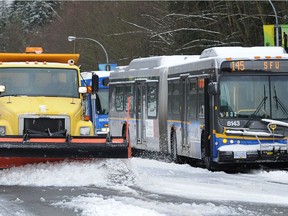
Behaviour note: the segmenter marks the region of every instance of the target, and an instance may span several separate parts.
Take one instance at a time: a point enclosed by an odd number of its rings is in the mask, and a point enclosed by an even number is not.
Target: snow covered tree
[[[19,22],[22,30],[23,32],[27,32],[32,30],[38,27],[42,27],[47,24],[51,22],[56,15],[57,17],[56,9],[59,5],[60,3],[56,1],[48,1],[36,0],[34,1],[15,1],[11,4],[10,19],[14,21]]]
[[[0,18],[0,44],[3,51],[23,51],[26,46],[42,46],[46,52],[80,52],[82,57],[79,63],[94,70],[98,63],[104,63],[105,59],[101,48],[91,41],[79,40],[69,43],[66,38],[71,35],[96,39],[104,45],[111,61],[123,65],[129,63],[133,58],[140,57],[158,55],[187,54],[198,54],[207,47],[232,45],[253,46],[263,45],[263,24],[275,24],[275,17],[269,1],[230,1],[226,0],[196,1],[44,1],[36,0],[34,1],[15,1],[11,3],[11,11],[7,11],[7,19]],[[288,0],[273,1],[278,14],[279,24],[288,24],[288,18],[286,11]]]
[[[0,42],[0,46],[1,46],[3,50],[6,50],[7,42],[9,39],[5,34],[5,27],[7,26],[8,20],[9,9],[9,5],[6,0],[2,0],[0,3],[0,38],[1,38]]]
[[[53,1],[46,1],[36,0],[34,1],[2,1],[0,7],[1,5],[0,28],[1,31],[0,36],[1,38],[0,43],[1,47],[1,51],[17,51],[23,52],[26,46],[30,46],[32,41],[34,37],[41,37],[41,28],[42,28],[49,23],[56,17],[58,16],[56,10],[59,5],[61,5],[61,2]]]
[[[263,45],[263,24],[275,24],[273,11],[271,6],[268,1],[239,1],[235,0],[231,1],[225,1],[220,0],[216,1],[185,1],[169,2],[170,16],[174,17],[175,24],[172,30],[173,30],[174,41],[178,48],[175,47],[175,53],[191,54],[199,53],[205,48],[215,46],[259,46]],[[287,23],[286,17],[287,0],[285,1],[274,1],[275,8],[277,8],[279,23]]]

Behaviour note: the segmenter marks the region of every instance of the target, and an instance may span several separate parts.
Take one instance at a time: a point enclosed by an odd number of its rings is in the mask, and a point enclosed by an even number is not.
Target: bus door
[[[146,118],[145,108],[146,106],[146,85],[145,81],[147,80],[136,80],[136,128],[137,144],[141,144],[146,142],[146,130],[145,126]]]
[[[188,75],[190,74],[182,74],[184,75],[180,75],[180,92],[181,90],[180,97],[180,112],[181,130],[181,145],[183,150],[187,148],[188,146],[188,123],[189,125],[188,118],[188,109],[187,109],[189,102],[189,84]]]

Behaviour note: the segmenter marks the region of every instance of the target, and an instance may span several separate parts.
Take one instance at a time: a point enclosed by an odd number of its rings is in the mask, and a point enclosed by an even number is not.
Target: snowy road
[[[56,164],[47,164],[29,165],[0,171],[0,216],[14,215],[29,216],[38,215],[49,216],[53,215],[108,216],[114,215],[137,216],[199,216],[244,215],[255,216],[288,215],[288,171],[274,171],[268,172],[259,170],[249,174],[227,174],[223,172],[212,172],[199,168],[195,168],[185,165],[161,162],[147,159],[133,158],[128,160],[123,159],[97,160],[86,162],[64,162]]]

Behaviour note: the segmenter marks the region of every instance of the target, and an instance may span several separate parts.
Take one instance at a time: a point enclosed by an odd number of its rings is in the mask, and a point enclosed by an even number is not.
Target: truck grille
[[[19,117],[19,134],[22,135],[24,131],[31,130],[41,132],[49,132],[53,133],[65,130],[65,128],[69,134],[70,132],[70,121],[68,116],[48,116],[42,117],[44,116],[31,115],[33,116],[27,115],[23,115]]]
[[[42,118],[25,118],[24,121],[24,131],[28,130],[33,130],[43,132],[47,132],[48,128],[51,133],[52,133],[60,131],[65,129],[65,119],[60,119]]]

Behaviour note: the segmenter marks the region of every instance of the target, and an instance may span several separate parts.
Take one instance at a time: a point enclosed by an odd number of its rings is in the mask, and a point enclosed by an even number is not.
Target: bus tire
[[[177,149],[177,141],[176,132],[173,130],[171,133],[171,142],[170,140],[171,148],[171,160],[176,163],[178,162]]]
[[[130,139],[130,132],[128,128],[128,137],[126,137],[126,129],[127,125],[126,122],[123,126],[122,131],[122,138],[126,139],[130,144],[131,146]]]
[[[205,133],[203,130],[201,137],[201,155],[202,161],[201,161],[202,166],[210,170],[211,168],[211,162],[208,152],[207,146],[208,142],[207,144],[207,139],[205,137]]]
[[[211,171],[216,171],[220,170],[221,167],[216,163],[211,160],[210,153],[210,149],[208,144],[208,140],[206,136],[204,130],[201,137],[201,155],[202,161],[201,165],[205,168],[206,168]]]
[[[122,128],[122,137],[125,139],[127,139],[126,134],[126,130],[127,124],[125,123]],[[128,132],[128,137],[129,135],[129,130]]]

